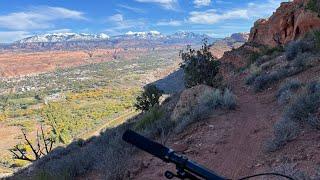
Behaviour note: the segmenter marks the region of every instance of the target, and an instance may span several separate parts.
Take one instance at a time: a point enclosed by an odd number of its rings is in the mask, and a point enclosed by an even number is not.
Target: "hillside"
[[[213,44],[209,48],[205,45],[199,50],[189,49],[185,52],[181,50],[182,67],[185,72],[172,70],[167,76],[153,82],[160,88],[171,93],[159,103],[122,123],[104,130],[97,136],[92,137],[87,140],[77,140],[64,147],[58,147],[47,155],[36,161],[29,166],[15,173],[10,179],[146,179],[165,179],[163,174],[167,170],[175,171],[174,165],[170,165],[122,141],[121,137],[125,130],[132,129],[143,135],[169,147],[193,160],[197,161],[222,176],[235,179],[259,173],[272,172],[280,173],[298,180],[320,180],[319,166],[320,162],[319,134],[320,122],[320,34],[319,26],[320,18],[320,5],[318,0],[295,0],[288,2],[283,2],[270,18],[258,20],[252,27],[249,37],[245,34],[237,34]],[[221,47],[228,52],[222,53],[215,49]],[[265,179],[278,179],[266,175]],[[213,56],[222,56],[218,60]],[[169,66],[164,62],[163,67]]]

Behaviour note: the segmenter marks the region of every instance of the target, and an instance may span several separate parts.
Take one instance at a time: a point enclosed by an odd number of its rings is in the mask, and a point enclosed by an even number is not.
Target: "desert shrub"
[[[307,119],[307,123],[312,127],[316,129],[320,129],[320,121],[319,117],[318,117],[315,115],[310,115]]]
[[[265,50],[265,54],[267,55],[271,55],[279,52],[284,52],[284,47],[282,46],[275,46],[277,47],[268,48]]]
[[[288,142],[296,138],[300,131],[300,127],[298,123],[295,122],[288,119],[283,119],[279,121],[274,125],[274,139],[267,141],[265,148],[266,148],[266,151],[271,152],[275,151],[279,149],[283,146]]]
[[[252,52],[254,53],[250,54],[246,64],[246,67],[248,67],[252,64],[258,61],[258,59],[262,56],[263,56],[261,53],[257,52]]]
[[[207,91],[203,94],[201,98],[201,102],[199,106],[206,106],[210,108],[211,109],[223,108],[230,109],[235,109],[236,105],[236,97],[232,92],[232,91],[227,88],[226,88],[223,93],[219,89],[215,89],[212,91]]]
[[[297,164],[295,163],[290,163],[284,162],[284,164],[282,164],[276,167],[272,168],[272,172],[283,174],[293,178],[293,179],[298,180],[311,180],[314,179],[310,177],[306,172],[302,171],[300,170],[302,169],[297,168]]]
[[[185,127],[192,123],[199,121],[203,119],[212,113],[212,111],[220,108],[223,108],[231,110],[235,109],[236,105],[236,97],[230,90],[226,88],[223,93],[221,90],[217,89],[205,91],[201,98],[200,97],[200,101],[197,106],[196,106],[189,110],[187,114],[185,114],[179,118],[177,125],[175,129],[175,132],[179,133],[183,131]]]
[[[261,72],[255,71],[257,72],[250,73],[245,79],[245,83],[248,85],[250,85],[254,83],[255,79],[259,76]]]
[[[314,32],[313,30],[313,35],[315,42],[317,48],[320,49],[320,30],[315,30]]]
[[[298,90],[302,85],[303,84],[299,81],[295,79],[291,79],[293,80],[290,80],[281,85],[278,91],[277,92],[276,97],[279,98],[283,93],[287,93],[289,91],[294,90]]]
[[[287,108],[283,116],[282,120],[278,121],[274,127],[274,139],[267,142],[266,147],[267,151],[274,151],[280,148],[284,145],[289,141],[293,140],[299,133],[300,129],[304,124],[308,124],[315,128],[320,129],[320,121],[316,115],[317,112],[320,106],[320,91],[318,91],[319,83],[314,82],[309,84],[305,93],[301,95],[292,102]]]
[[[249,59],[247,63],[247,67],[254,63],[259,66],[264,63],[274,58],[284,51],[284,48],[282,46],[278,46],[276,47],[271,48],[267,47],[262,47],[260,52],[255,52],[249,55]]]
[[[187,126],[191,124],[201,120],[208,115],[208,113],[212,111],[212,109],[208,106],[203,103],[195,107],[190,110],[188,114],[186,114],[178,119],[177,126],[176,124],[175,131],[176,133],[180,133],[184,131]]]
[[[320,93],[320,83],[316,81],[313,81],[307,85],[307,93],[310,94],[316,93]]]
[[[143,114],[143,115],[135,125],[135,129],[139,129],[139,130],[143,129],[147,127],[151,124],[163,117],[164,112],[157,106],[153,107]]]
[[[306,6],[306,9],[308,9],[317,13],[318,13],[319,16],[320,14],[320,2],[317,0],[309,0]]]
[[[254,87],[255,92],[258,92],[263,90],[267,87],[268,87],[272,84],[276,82],[280,79],[279,73],[277,72],[272,72],[274,73],[266,74],[262,74],[255,78],[253,85]]]
[[[277,97],[278,103],[282,105],[282,104],[286,104],[290,102],[290,100],[294,98],[294,93],[290,90],[285,90],[287,91],[282,91],[280,95],[278,96]]]
[[[305,66],[301,67],[302,66],[296,67],[288,65],[268,74],[267,73],[263,73],[257,77],[255,79],[254,84],[253,82],[254,90],[257,92],[261,91],[265,89],[271,85],[278,82],[280,80],[284,78],[292,76],[297,74],[305,70]]]
[[[320,106],[320,93],[318,92],[319,93],[306,94],[302,95],[295,100],[287,109],[285,113],[285,117],[293,121],[297,122],[302,123],[306,121],[310,115],[316,113],[316,112]]]
[[[222,82],[221,76],[219,76],[219,72],[220,62],[214,58],[209,50],[208,44],[204,43],[204,44],[200,50],[196,51],[190,48],[188,52],[182,52],[181,55],[183,62],[181,66],[184,70],[185,75],[184,78],[185,82],[185,86],[189,88],[195,86],[199,84],[204,84],[215,87],[220,86],[221,80]]]
[[[236,107],[236,97],[229,89],[225,89],[222,99],[223,105],[224,107],[231,110],[231,109],[235,109]]]
[[[159,99],[162,95],[163,93],[164,92],[160,90],[154,85],[148,85],[144,88],[144,92],[143,92],[136,98],[136,102],[134,106],[136,107],[136,109],[144,111],[148,111],[148,110],[156,105],[159,105]]]
[[[203,95],[202,96],[200,101],[206,105],[207,106],[211,108],[216,108],[218,107],[223,103],[222,94],[220,90],[221,89],[216,89],[212,91],[205,91]]]
[[[310,60],[310,57],[313,55],[310,53],[300,53],[302,54],[298,54],[296,58],[293,60],[291,65],[296,68],[298,68],[302,70],[307,69],[308,66],[311,66],[308,64]]]
[[[310,44],[304,41],[294,41],[288,44],[288,45],[285,49],[285,54],[288,61],[294,60],[297,56],[298,55],[301,53],[303,53],[311,50],[312,48]]]

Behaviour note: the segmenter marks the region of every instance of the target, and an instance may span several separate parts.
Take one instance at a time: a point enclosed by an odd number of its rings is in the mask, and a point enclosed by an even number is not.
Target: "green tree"
[[[63,143],[67,143],[71,141],[72,139],[72,131],[73,125],[75,122],[73,119],[71,112],[67,109],[61,104],[55,103],[53,103],[48,105],[43,109],[42,114],[43,117],[46,123],[47,123],[51,126],[53,130],[52,131],[55,136],[57,141],[59,141]]]
[[[180,53],[181,59],[182,57],[183,62],[181,66],[184,70],[185,75],[184,76],[185,82],[185,86],[188,88],[195,86],[199,84],[204,84],[215,87],[219,86],[221,81],[222,81],[222,77],[219,74],[220,61],[214,58],[209,50],[209,46],[205,40],[204,43],[201,49],[197,51],[193,49],[189,46],[187,52],[185,52],[181,51]]]
[[[137,110],[148,111],[150,108],[156,106],[154,105],[159,105],[159,98],[162,96],[163,92],[163,91],[158,89],[155,85],[147,85],[146,87],[145,85],[144,91],[136,98],[136,102],[134,106],[135,106]]]

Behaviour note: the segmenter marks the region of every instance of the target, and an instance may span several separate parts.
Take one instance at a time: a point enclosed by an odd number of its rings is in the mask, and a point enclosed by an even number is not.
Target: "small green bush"
[[[181,68],[183,68],[185,74],[184,77],[185,82],[185,86],[189,88],[200,84],[205,84],[214,87],[219,87],[222,80],[223,79],[219,75],[220,61],[216,60],[212,55],[207,44],[205,42],[204,44],[200,50],[196,51],[190,48],[188,52],[182,52],[181,55],[183,62],[181,66]]]
[[[250,74],[245,78],[245,83],[248,85],[252,85],[257,77],[259,76],[261,72],[254,72]]]
[[[276,82],[281,78],[279,73],[277,72],[272,72],[274,73],[266,74],[262,74],[255,78],[255,80],[253,84],[255,92],[258,92],[263,90],[270,86],[272,84]]]
[[[320,2],[317,0],[309,0],[309,2],[307,4],[306,9],[308,9],[317,13],[318,13],[319,16],[320,14]]]
[[[307,52],[312,50],[312,48],[310,44],[306,42],[302,41],[294,41],[290,43],[289,43],[287,47],[285,49],[285,54],[288,61],[294,60],[297,56],[301,53]]]
[[[283,119],[279,121],[274,125],[274,139],[267,141],[266,146],[266,151],[271,152],[275,151],[279,149],[283,146],[288,142],[294,140],[298,135],[300,131],[300,127],[298,123],[295,122],[288,119]]]
[[[271,85],[278,82],[280,80],[284,78],[292,76],[297,74],[305,70],[305,65],[304,67],[298,66],[299,67],[289,66],[290,65],[286,66],[268,74],[266,73],[264,73],[255,78],[255,80],[253,84],[255,92],[259,92],[267,88]]]
[[[156,105],[159,105],[159,98],[162,96],[163,92],[164,91],[159,90],[155,85],[148,85],[144,88],[144,92],[142,92],[136,99],[136,103],[133,105],[135,106],[137,110],[148,111],[148,110]]]
[[[156,107],[153,107],[149,110],[143,114],[142,118],[136,123],[135,128],[141,130],[142,130],[149,126],[156,121],[162,118],[164,114],[164,113],[158,106],[154,106]]]
[[[294,98],[294,94],[291,90],[287,90],[282,92],[281,93],[278,97],[277,96],[278,102],[280,105],[281,105],[289,103],[291,99],[292,100]]]
[[[307,123],[312,127],[316,129],[320,130],[320,121],[319,117],[318,117],[315,115],[310,115],[307,120]]]
[[[218,89],[216,89],[212,91],[206,91],[202,96],[201,100],[201,104],[202,104],[210,108],[211,109],[224,108],[232,110],[235,109],[236,105],[236,97],[232,92],[232,91],[227,88],[226,88],[223,93]]]
[[[246,67],[248,67],[252,64],[254,64],[257,60],[258,62],[258,59],[263,55],[261,53],[255,52],[251,54],[250,54],[246,64]]]
[[[308,86],[305,93],[301,95],[292,103],[288,106],[283,116],[283,119],[276,123],[274,127],[274,134],[275,138],[272,140],[267,142],[266,147],[267,151],[274,151],[280,148],[288,142],[294,139],[298,135],[300,131],[300,127],[303,127],[304,124],[308,124],[317,129],[320,129],[320,121],[316,114],[320,106],[320,90],[319,92],[320,83],[316,82],[311,82]],[[293,83],[296,88],[297,83]]]
[[[264,63],[276,57],[281,53],[284,52],[284,48],[282,46],[278,46],[276,47],[271,48],[267,47],[263,47],[261,51],[261,52],[257,53],[259,52],[252,53],[249,57],[249,61],[247,63],[247,67],[254,63],[259,66]]]
[[[278,98],[284,93],[292,90],[298,90],[302,85],[302,84],[299,80],[293,79],[291,80],[290,80],[281,85],[281,86],[278,91],[276,95],[277,99]]]
[[[320,83],[316,81],[313,81],[307,85],[307,93],[309,94],[320,93]]]
[[[218,89],[216,89],[212,91],[208,91],[204,92],[204,93],[201,98],[201,102],[205,104],[207,106],[211,108],[216,108],[220,106],[223,102],[222,95],[221,91]]]
[[[315,40],[315,44],[318,50],[319,48],[320,50],[320,30],[317,30],[313,32],[314,40]]]
[[[297,100],[290,105],[287,109],[285,113],[285,117],[295,122],[303,123],[304,122],[308,119],[308,117],[316,112],[320,106],[320,93],[318,92],[319,93],[305,94],[297,98]]]
[[[223,106],[228,109],[232,110],[236,108],[236,97],[229,89],[225,89],[222,99],[223,99]]]

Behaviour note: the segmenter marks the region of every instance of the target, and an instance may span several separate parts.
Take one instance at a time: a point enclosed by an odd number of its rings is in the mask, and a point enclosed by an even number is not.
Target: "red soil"
[[[12,77],[30,75],[35,75],[37,74],[55,70],[55,69],[60,68],[74,67],[85,64],[102,62],[111,60],[115,57],[121,56],[122,58],[127,59],[137,57],[139,52],[145,52],[145,49],[134,50],[114,49],[96,49],[91,51],[84,50],[70,51],[56,51],[34,52],[4,52],[0,53],[0,77]],[[92,57],[90,57],[89,53],[92,53]]]
[[[320,145],[319,143],[320,135],[313,131],[306,131],[301,134],[299,138],[288,144],[283,149],[273,153],[266,153],[264,147],[266,140],[273,137],[272,128],[275,122],[281,118],[283,108],[278,105],[274,96],[275,90],[269,89],[262,93],[256,94],[243,83],[243,76],[235,78],[232,83],[234,92],[238,98],[238,108],[234,111],[228,112],[218,115],[214,115],[203,121],[194,124],[189,127],[181,134],[174,137],[170,137],[166,145],[182,152],[191,159],[196,161],[215,171],[216,173],[229,178],[238,178],[257,173],[269,171],[285,163],[296,163],[298,169],[310,173],[314,173],[313,170],[320,159]],[[142,164],[131,171],[135,179],[166,179],[163,175],[166,170],[170,170],[174,172],[174,165],[169,165],[154,157],[148,154],[142,152],[139,156]]]

